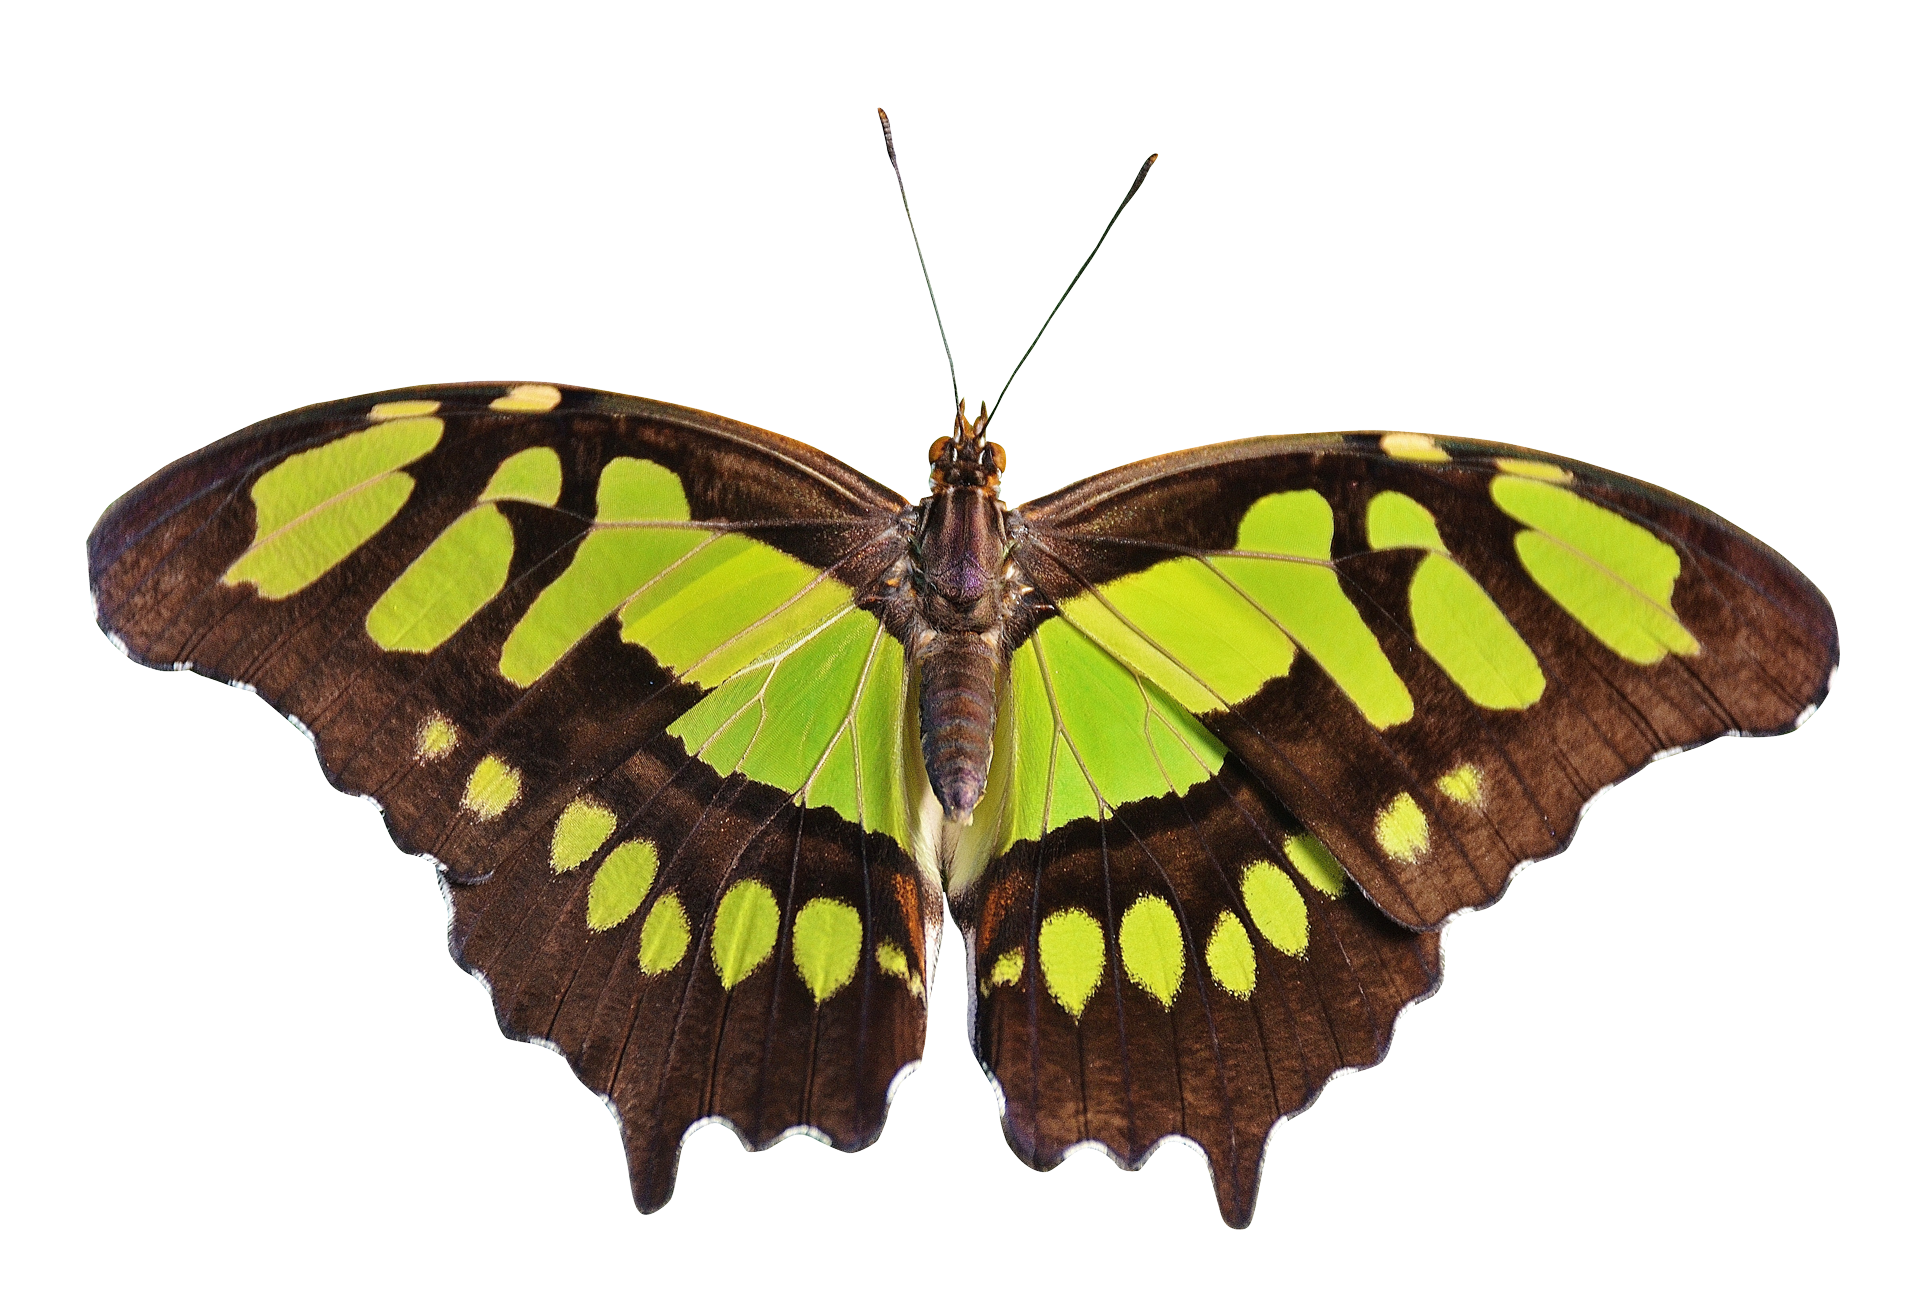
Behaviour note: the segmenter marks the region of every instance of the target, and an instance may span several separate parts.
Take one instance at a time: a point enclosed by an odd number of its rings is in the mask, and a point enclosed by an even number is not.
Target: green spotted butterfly
[[[432,386],[303,409],[240,432],[165,469],[110,507],[88,541],[99,623],[135,659],[248,685],[310,731],[332,783],[378,800],[397,842],[436,861],[452,900],[452,953],[487,982],[506,1032],[555,1045],[621,1118],[636,1203],[647,1213],[670,1199],[682,1137],[699,1121],[723,1119],[754,1149],[803,1129],[849,1150],[877,1139],[895,1081],[922,1054],[927,990],[947,899],[966,940],[977,1055],[1000,1090],[1010,1145],[1040,1170],[1089,1141],[1134,1168],[1172,1134],[1204,1149],[1225,1221],[1249,1224],[1268,1135],[1338,1071],[1381,1059],[1398,1012],[1439,983],[1438,929],[1453,912],[1493,902],[1516,867],[1562,849],[1587,799],[1658,756],[1723,735],[1790,730],[1824,698],[1839,646],[1827,600],[1778,555],[1703,509],[1648,485],[1527,450],[1395,432],[1272,437],[1172,454],[1105,473],[1011,511],[997,494],[1007,455],[964,406],[929,453],[931,495],[915,506],[824,453],[752,426],[648,400],[544,384]]]
[[[1561,850],[1588,798],[1661,755],[1721,736],[1790,730],[1824,698],[1839,646],[1827,600],[1778,554],[1700,507],[1646,484],[1526,449],[1383,431],[1265,438],[1177,453],[1107,472],[1012,510],[997,499],[1004,454],[963,411],[930,452],[932,495],[916,506],[827,455],[767,431],[663,403],[541,383],[432,386],[311,407],[248,428],[166,468],[110,507],[87,542],[99,623],[135,660],[245,684],[310,730],[330,781],[379,801],[398,844],[437,861],[453,902],[452,953],[487,982],[505,1031],[552,1043],[620,1115],[637,1205],[649,1212],[670,1198],[681,1138],[697,1120],[725,1119],[752,1148],[804,1129],[848,1150],[876,1140],[896,1077],[922,1053],[928,983],[946,899],[966,941],[976,1053],[998,1086],[1011,1147],[1038,1169],[1091,1141],[1133,1167],[1174,1133],[1204,1149],[1225,1221],[1249,1223],[1267,1136],[1338,1071],[1381,1059],[1399,1011],[1438,983],[1440,924],[1497,898],[1515,867]]]

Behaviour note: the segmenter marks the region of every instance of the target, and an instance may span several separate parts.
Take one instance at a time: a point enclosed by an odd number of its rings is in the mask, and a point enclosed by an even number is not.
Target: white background
[[[1923,253],[1922,12],[1913,4],[1025,6],[916,6],[496,6],[36,6],[9,19],[5,105],[6,775],[0,1288],[16,1299],[939,1300],[1893,1299],[1920,1285],[1923,1148]],[[1343,1079],[1276,1135],[1253,1229],[1222,1227],[1197,1154],[1170,1146],[1134,1176],[1089,1153],[1041,1176],[1011,1157],[967,1042],[956,936],[942,955],[927,1052],[876,1147],[851,1157],[802,1139],[750,1156],[719,1128],[690,1139],[673,1204],[647,1220],[632,1209],[615,1125],[555,1054],[501,1039],[481,987],[449,962],[434,876],[390,847],[374,810],[325,786],[303,737],[249,695],[126,663],[92,627],[81,541],[102,507],[157,467],[242,425],[305,403],[418,382],[491,378],[574,382],[706,408],[808,440],[914,496],[927,442],[948,430],[949,385],[872,110],[889,107],[967,396],[993,394],[1149,151],[1162,158],[999,416],[1013,503],[1127,459],[1248,434],[1387,426],[1537,445],[1669,485],[1770,541],[1832,597],[1845,656],[1832,699],[1796,736],[1712,745],[1646,773],[1597,802],[1570,854],[1524,873],[1500,907],[1450,925],[1443,993],[1408,1013],[1384,1065]]]

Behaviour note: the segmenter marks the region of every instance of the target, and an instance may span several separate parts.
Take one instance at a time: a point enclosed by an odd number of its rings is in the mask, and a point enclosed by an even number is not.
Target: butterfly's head
[[[960,401],[954,421],[953,434],[934,441],[929,451],[931,489],[936,492],[948,488],[982,488],[996,497],[1000,476],[1006,465],[1006,455],[1001,446],[984,438],[989,419],[983,404],[975,421],[969,418],[965,403]]]

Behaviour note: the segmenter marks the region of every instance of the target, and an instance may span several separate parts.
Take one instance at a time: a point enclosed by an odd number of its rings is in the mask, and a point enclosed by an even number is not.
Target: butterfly
[[[972,1035],[1018,1157],[1043,1170],[1086,1143],[1135,1168],[1170,1135],[1203,1149],[1225,1222],[1250,1223],[1268,1136],[1338,1072],[1382,1059],[1399,1012],[1438,985],[1442,923],[1499,897],[1515,869],[1563,850],[1588,799],[1654,759],[1718,737],[1789,731],[1825,698],[1839,643],[1828,601],[1780,555],[1705,509],[1654,486],[1531,449],[1396,431],[1277,436],[1191,449],[1108,471],[1012,509],[998,497],[1007,455],[962,403],[929,451],[930,495],[916,505],[822,451],[750,425],[651,400],[539,382],[425,386],[307,407],[245,429],[165,468],[110,506],[87,541],[98,623],[137,662],[245,684],[309,732],[331,783],[377,801],[399,846],[434,860],[451,902],[451,953],[485,981],[506,1034],[553,1045],[618,1114],[639,1209],[671,1198],[682,1137],[699,1121],[723,1120],[754,1150],[801,1130],[850,1151],[877,1140],[897,1081],[921,1056],[937,944],[947,906],[964,939]]]

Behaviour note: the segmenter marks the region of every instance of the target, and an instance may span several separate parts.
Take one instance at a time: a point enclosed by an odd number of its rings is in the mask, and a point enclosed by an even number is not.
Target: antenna
[[[960,403],[954,363],[935,296],[916,231],[895,150],[889,120],[884,110],[880,106],[877,111],[881,124],[890,162],[897,179],[906,217],[911,229],[914,244],[938,326],[951,376],[954,403]]]
[[[1158,155],[1154,153],[1146,159],[1124,198],[1102,232],[1096,245],[1080,267],[1048,316],[1003,387],[986,420],[986,427],[995,415],[1004,395],[1054,317],[1093,259],[1118,218],[1142,185]]]

